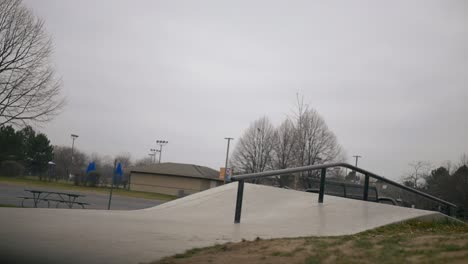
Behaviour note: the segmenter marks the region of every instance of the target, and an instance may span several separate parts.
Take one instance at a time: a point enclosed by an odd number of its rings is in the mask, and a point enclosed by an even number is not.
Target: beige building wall
[[[159,193],[178,196],[182,190],[185,195],[192,194],[200,191],[208,189],[213,186],[218,186],[217,182],[209,179],[203,179],[184,177],[153,174],[140,173],[136,172],[132,172],[130,182],[130,189],[135,191],[139,191]]]

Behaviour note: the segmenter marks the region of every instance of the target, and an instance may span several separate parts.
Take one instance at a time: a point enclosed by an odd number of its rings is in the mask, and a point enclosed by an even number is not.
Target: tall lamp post
[[[168,143],[168,141],[164,140],[157,140],[156,142],[160,147],[159,151],[158,149],[159,155],[159,162],[157,163],[161,163],[162,149],[162,147]]]
[[[71,165],[69,166],[72,168],[68,170],[68,174],[70,174],[70,170],[73,171],[73,160],[74,146],[74,142],[79,136],[75,134],[71,134],[72,141],[71,156]],[[67,175],[68,177],[70,176],[68,175]]]
[[[226,183],[229,179],[230,181],[230,176],[228,180],[228,173],[227,175],[228,169],[228,163],[229,151],[230,141],[234,139],[234,138],[227,137],[223,139],[227,140],[227,150],[226,154],[225,169],[224,183]]]

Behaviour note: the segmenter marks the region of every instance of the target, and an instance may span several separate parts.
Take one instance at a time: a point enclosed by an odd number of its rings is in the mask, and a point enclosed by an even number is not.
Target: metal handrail
[[[285,174],[289,174],[298,172],[316,170],[321,170],[321,176],[318,202],[323,203],[326,173],[326,169],[330,168],[341,167],[347,168],[363,174],[365,175],[364,190],[363,197],[366,202],[368,198],[369,176],[381,181],[398,187],[405,190],[419,195],[449,207],[449,213],[450,211],[450,207],[458,207],[454,204],[428,194],[393,181],[368,171],[346,163],[331,163],[327,164],[322,164],[306,166],[270,171],[231,176],[231,181],[238,181],[238,187],[235,214],[235,223],[240,223],[240,219],[242,206],[244,183],[245,180],[262,178]]]

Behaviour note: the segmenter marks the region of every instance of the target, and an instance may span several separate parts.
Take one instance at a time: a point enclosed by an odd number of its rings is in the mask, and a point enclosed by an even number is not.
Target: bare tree
[[[153,159],[150,157],[146,157],[141,159],[136,160],[134,166],[144,166],[148,165],[153,164]]]
[[[296,141],[294,124],[290,119],[286,119],[274,132],[274,143],[272,157],[272,169],[285,169],[294,166],[295,162],[294,151],[297,146]],[[291,186],[292,175],[279,175],[275,177],[278,185],[281,187]]]
[[[337,142],[335,135],[328,128],[324,120],[315,110],[311,109],[298,98],[297,112],[295,113],[294,118],[287,119],[275,130],[266,116],[253,122],[237,143],[232,160],[237,173],[247,173],[260,172],[266,169],[283,169],[295,166],[303,166],[324,163],[332,161],[343,160],[341,148]],[[290,177],[293,175],[279,175],[274,178],[274,181],[268,180],[261,181],[264,183],[278,185],[282,187],[291,187],[298,189],[310,188],[314,179],[317,175],[316,171],[312,172],[300,173],[298,177]],[[337,169],[332,172],[333,176],[339,178],[343,178],[343,172]]]
[[[273,149],[274,128],[267,117],[263,117],[253,122],[247,130],[238,141],[234,151],[232,161],[236,171],[240,173],[246,173],[261,172],[268,168],[271,164],[271,156]],[[253,181],[257,183],[259,181]]]
[[[57,176],[63,179],[68,179],[69,175],[67,175],[67,172],[70,168],[70,173],[74,175],[79,174],[85,171],[87,164],[88,160],[89,160],[86,154],[80,151],[76,148],[74,148],[73,155],[73,168],[71,165],[71,147],[65,146],[54,146],[54,161],[56,165],[56,172]]]
[[[460,156],[460,160],[458,166],[460,167],[464,166],[468,166],[468,155],[467,157],[466,153],[464,153]]]
[[[64,104],[64,100],[60,96],[60,81],[56,80],[53,68],[50,63],[50,59],[52,48],[51,40],[44,30],[44,22],[34,16],[30,10],[23,6],[21,0],[1,0],[0,5],[0,126],[7,124],[24,124],[28,122],[41,122],[48,121],[57,114]]]
[[[295,114],[295,135],[297,147],[295,148],[296,166],[305,166],[317,164],[321,164],[334,161],[340,157],[341,149],[333,132],[329,129],[324,120],[315,110],[310,108],[298,96],[297,111]],[[310,172],[302,173],[295,183],[295,188],[310,188],[313,178],[318,177],[318,171]]]
[[[115,159],[122,164],[123,168],[127,168],[131,166],[132,162],[131,161],[131,154],[127,152],[125,153],[121,153],[116,156]]]
[[[417,161],[415,162],[409,163],[410,168],[410,172],[404,177],[403,182],[405,185],[414,188],[418,188],[422,187],[422,183],[420,182],[429,175],[431,169],[431,165],[429,162],[425,161]]]

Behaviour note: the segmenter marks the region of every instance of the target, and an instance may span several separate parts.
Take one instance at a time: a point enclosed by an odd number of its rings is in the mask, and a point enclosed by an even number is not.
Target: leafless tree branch
[[[59,113],[64,105],[64,99],[60,96],[61,82],[55,78],[55,73],[50,64],[50,59],[52,48],[50,37],[44,32],[44,22],[33,16],[30,10],[23,6],[21,0],[1,0],[0,5],[0,126],[7,124],[14,124],[23,125],[29,122],[45,122],[50,120]]]

